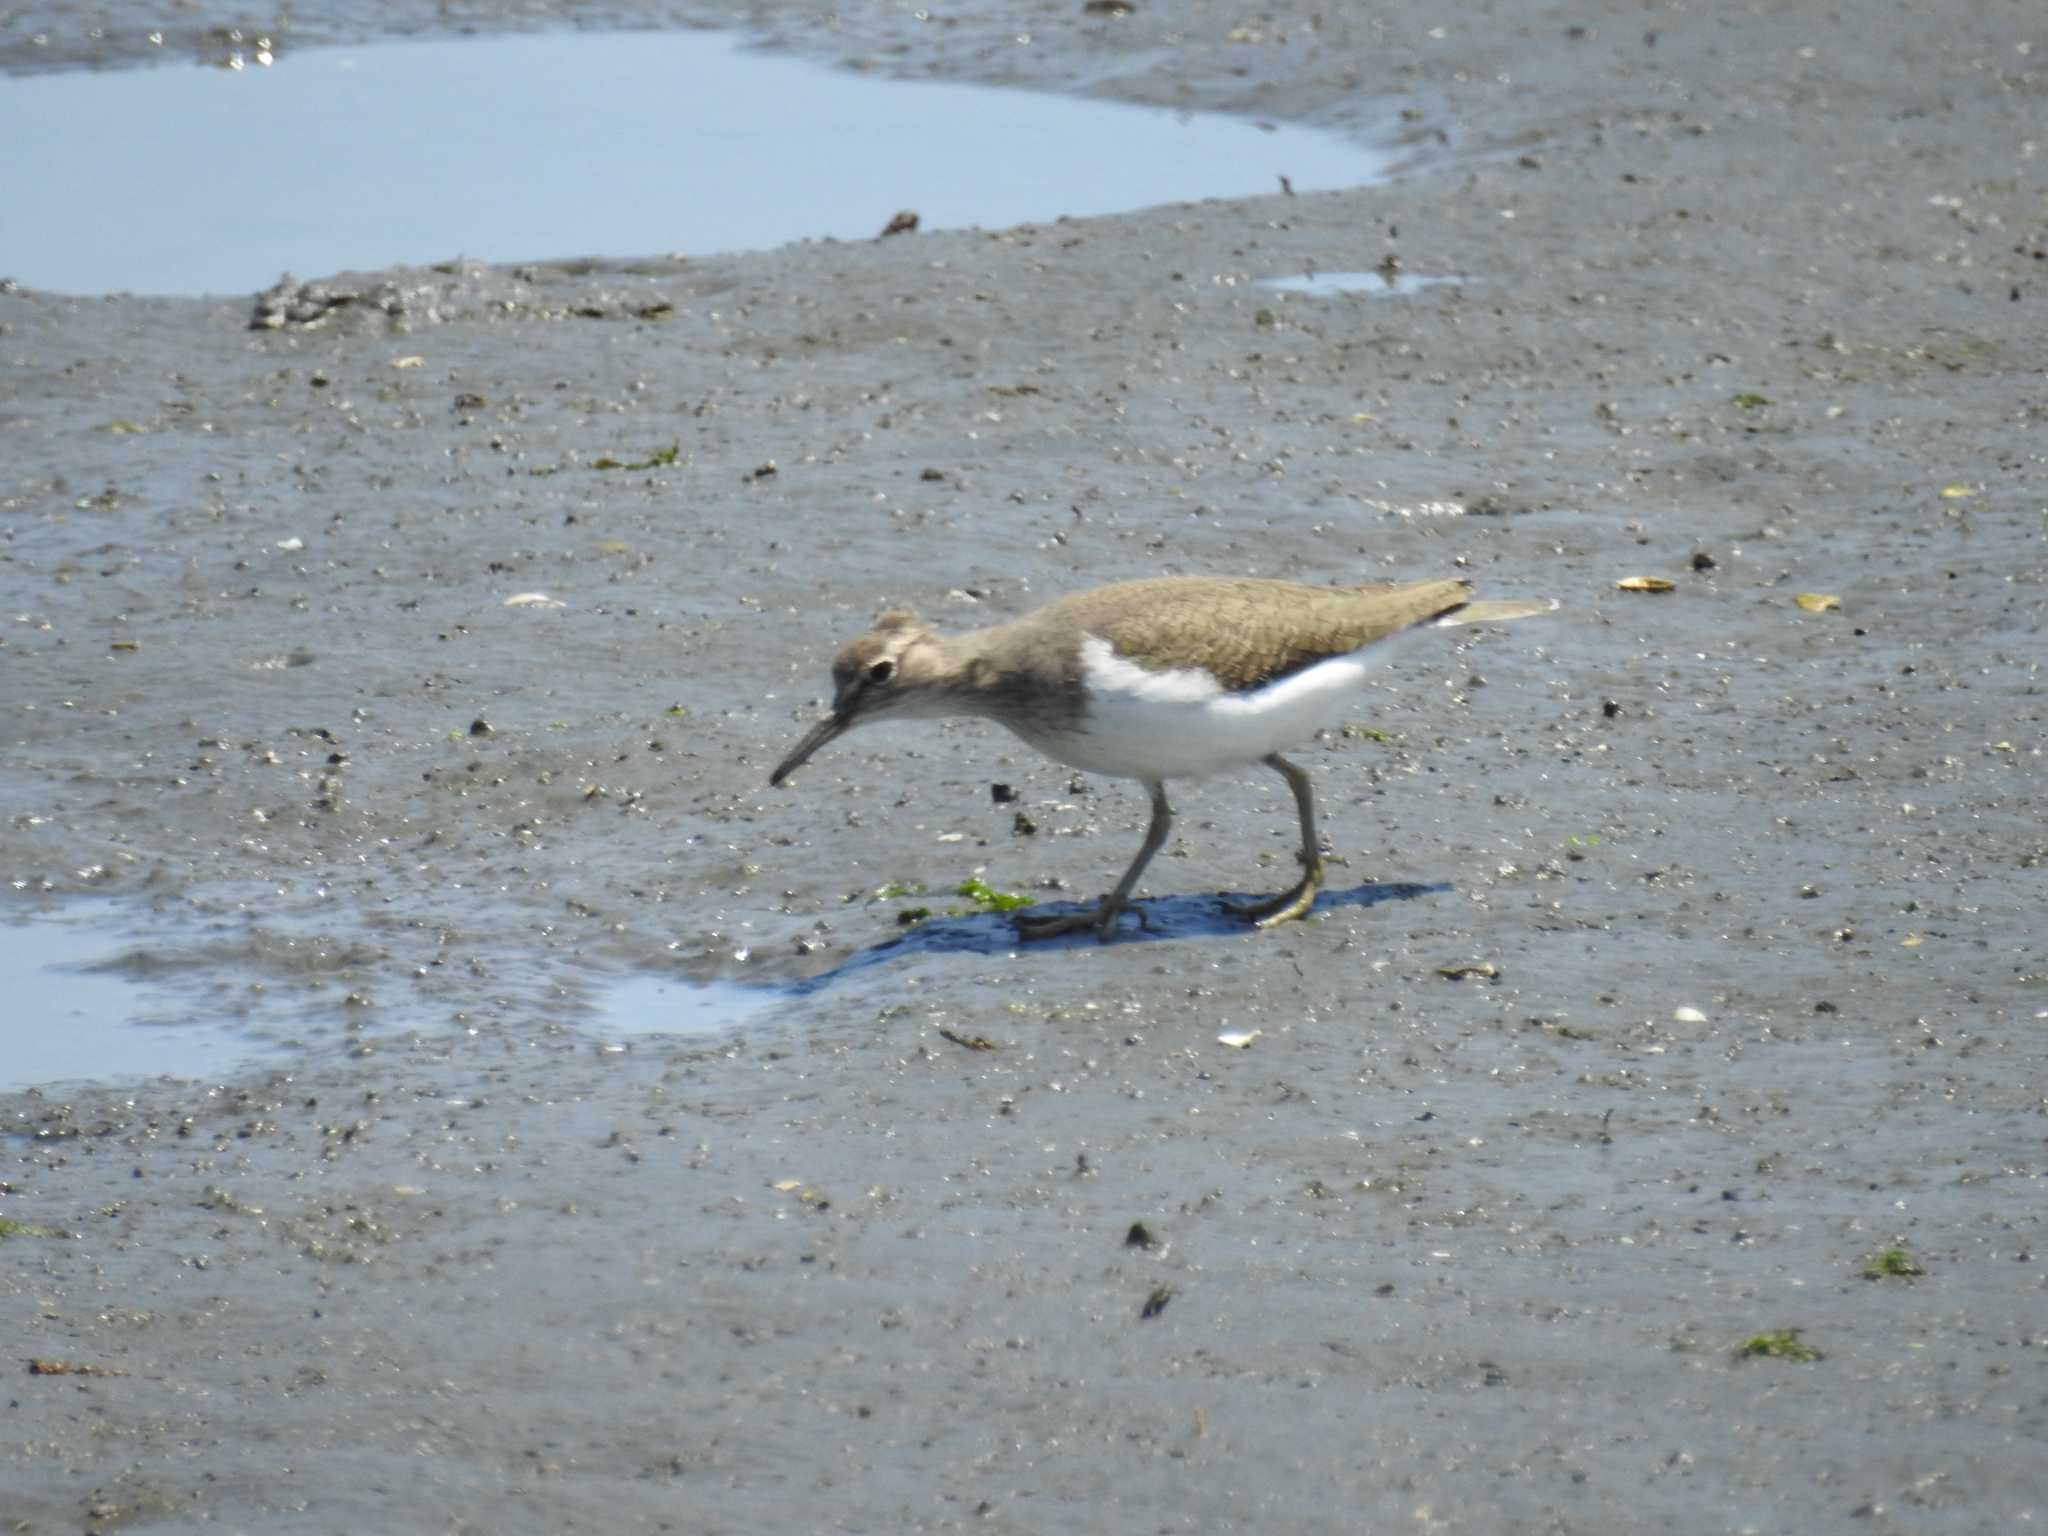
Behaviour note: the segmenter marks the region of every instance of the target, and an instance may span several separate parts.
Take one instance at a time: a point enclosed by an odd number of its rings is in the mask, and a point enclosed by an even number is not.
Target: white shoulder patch
[[[1199,704],[1213,699],[1225,692],[1219,680],[1207,671],[1197,668],[1152,671],[1118,655],[1108,641],[1093,634],[1084,636],[1080,650],[1086,687],[1101,693],[1161,704]]]

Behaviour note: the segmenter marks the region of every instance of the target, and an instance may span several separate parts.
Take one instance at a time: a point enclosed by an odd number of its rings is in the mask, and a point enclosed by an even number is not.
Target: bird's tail
[[[1504,599],[1469,602],[1430,621],[1436,628],[1473,624],[1499,622],[1556,612],[1563,605],[1556,599]]]

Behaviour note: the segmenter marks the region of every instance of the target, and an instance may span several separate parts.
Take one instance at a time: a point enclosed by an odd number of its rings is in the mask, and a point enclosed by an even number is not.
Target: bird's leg
[[[1224,903],[1230,914],[1248,919],[1263,929],[1303,916],[1314,902],[1324,872],[1314,815],[1311,780],[1306,772],[1277,754],[1270,754],[1261,760],[1286,778],[1298,807],[1302,840],[1299,858],[1305,869],[1301,880],[1292,888],[1264,902],[1252,904]]]
[[[1099,906],[1073,913],[1050,915],[1012,914],[1012,919],[1022,939],[1046,938],[1092,926],[1104,942],[1113,934],[1120,914],[1147,865],[1166,841],[1172,818],[1162,782],[1145,781],[1153,809],[1143,845],[1112,892]]]

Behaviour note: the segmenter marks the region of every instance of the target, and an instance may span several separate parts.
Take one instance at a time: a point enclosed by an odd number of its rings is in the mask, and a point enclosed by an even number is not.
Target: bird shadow
[[[1027,944],[1038,951],[1235,936],[1251,931],[1248,921],[1225,910],[1227,900],[1257,900],[1229,891],[1212,895],[1163,897],[1131,903],[1122,914],[1115,932],[1104,940],[1089,928],[1048,938],[1025,940],[1007,914],[985,913],[929,918],[904,932],[858,951],[824,972],[785,985],[783,990],[794,996],[812,996],[840,982],[890,962],[909,957],[951,953],[1002,955]],[[1321,890],[1310,911],[1323,912],[1345,907],[1364,908],[1453,891],[1450,883],[1368,882],[1346,890]],[[1076,903],[1034,905],[1032,915],[1054,915],[1084,908]]]

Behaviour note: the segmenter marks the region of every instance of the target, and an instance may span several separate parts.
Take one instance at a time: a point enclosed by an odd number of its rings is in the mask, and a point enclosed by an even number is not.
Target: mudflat
[[[938,14],[771,4],[747,15],[766,44],[862,67],[1285,117],[1400,142],[1405,170],[1389,185],[684,260],[604,253],[327,276],[268,302],[0,293],[0,675],[6,676],[0,843],[14,919],[92,892],[134,914],[134,968],[207,977],[272,1047],[237,1076],[44,1084],[0,1097],[0,1515],[9,1531],[2007,1531],[2048,1518],[2042,608],[2048,567],[2048,31],[2038,4],[1375,7],[1064,6],[1018,17],[973,0]],[[1309,920],[1252,934],[1216,906],[1293,880],[1294,816],[1271,773],[1178,791],[1176,833],[1119,941],[1018,945],[991,894],[1087,901],[1115,879],[1144,823],[1140,791],[1058,769],[987,725],[922,723],[849,735],[778,791],[765,778],[821,706],[832,648],[891,605],[969,627],[1090,584],[1172,571],[1345,581],[1463,574],[1487,597],[1559,596],[1565,611],[1407,658],[1304,752],[1337,866]],[[13,71],[207,49],[225,11],[48,5],[0,23],[0,62]],[[296,22],[290,46],[449,25],[439,11],[338,8]],[[1329,297],[1257,286],[1274,276],[1371,270],[1456,281]],[[561,6],[559,23],[681,25],[709,11]],[[481,4],[463,25],[529,26],[530,10]]]

